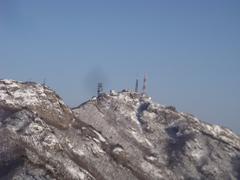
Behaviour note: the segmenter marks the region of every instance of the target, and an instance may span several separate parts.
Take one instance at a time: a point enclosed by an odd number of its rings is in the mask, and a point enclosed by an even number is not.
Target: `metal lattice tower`
[[[143,83],[143,94],[146,94],[147,86],[147,77],[145,73]]]
[[[101,95],[103,92],[103,83],[98,83],[97,92],[97,96]]]
[[[136,94],[138,91],[138,79],[136,79],[135,90]]]

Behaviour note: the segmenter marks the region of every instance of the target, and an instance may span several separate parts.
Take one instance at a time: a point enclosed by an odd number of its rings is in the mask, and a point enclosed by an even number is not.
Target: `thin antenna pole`
[[[147,77],[145,73],[143,83],[143,94],[146,94],[147,86]]]
[[[135,90],[136,94],[138,91],[138,79],[136,79]]]
[[[43,79],[43,84],[42,84],[45,88],[46,84],[46,78]]]

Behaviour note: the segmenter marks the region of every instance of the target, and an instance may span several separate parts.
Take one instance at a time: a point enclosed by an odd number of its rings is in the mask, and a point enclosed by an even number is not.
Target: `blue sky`
[[[148,76],[148,93],[156,102],[169,105],[175,105],[179,111],[189,112],[208,122],[222,125],[231,128],[236,132],[240,133],[240,13],[240,0],[203,0],[199,1],[187,0],[132,0],[110,1],[52,0],[33,1],[29,0],[0,0],[0,77],[25,81],[29,80],[41,82],[46,78],[47,84],[58,92],[69,106],[74,106],[80,104],[96,93],[96,82],[102,81],[106,90],[113,89],[120,90],[124,88],[134,88],[135,78],[142,79],[145,72]]]

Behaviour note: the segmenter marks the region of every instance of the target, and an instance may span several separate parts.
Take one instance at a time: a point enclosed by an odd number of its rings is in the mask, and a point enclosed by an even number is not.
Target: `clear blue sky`
[[[208,122],[222,125],[231,128],[236,132],[240,133],[240,0],[149,0],[121,0],[117,1],[111,0],[106,1],[92,0],[87,1],[75,0],[43,0],[39,1],[27,0],[0,0],[0,78],[10,78],[24,81],[29,80],[40,82],[47,77],[47,84],[58,92],[71,107],[79,104],[95,94],[97,81],[103,81],[106,89],[114,89],[133,88],[136,78],[142,79],[144,73],[148,73],[148,93],[158,103],[176,106],[178,110],[193,113],[201,119]]]

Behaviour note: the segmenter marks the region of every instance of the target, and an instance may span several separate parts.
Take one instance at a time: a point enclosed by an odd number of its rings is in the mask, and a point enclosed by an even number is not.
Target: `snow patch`
[[[195,149],[191,152],[191,156],[198,161],[199,160],[204,156],[205,156],[205,152],[203,150]]]
[[[141,133],[143,132],[142,129],[141,125],[137,118],[136,112],[135,111],[131,111],[133,112],[127,113],[130,115],[130,119],[137,124],[138,127]],[[125,112],[125,114],[126,114],[126,113]]]
[[[36,123],[31,123],[29,126],[29,130],[32,131],[28,134],[37,134],[42,132],[43,131],[43,127]]]
[[[74,154],[76,154],[81,157],[86,155],[84,153],[84,152],[78,148],[79,149],[73,148],[72,150]]]
[[[147,139],[145,139],[145,140],[148,145],[149,146],[153,148],[154,147],[152,143]]]
[[[94,130],[95,134],[97,134],[98,137],[101,142],[106,142],[106,140],[101,134]]]
[[[0,100],[6,100],[9,96],[6,92],[5,90],[0,90]]]
[[[10,79],[9,79],[0,80],[6,84],[10,84],[15,83],[15,81]]]
[[[85,174],[83,172],[79,171],[79,170],[76,166],[75,168],[71,166],[68,166],[66,167],[68,172],[72,175],[74,179],[85,179]]]
[[[198,118],[194,117],[193,120],[194,120],[199,123],[200,123],[200,120]]]
[[[37,97],[35,96],[37,96],[36,92],[35,92],[31,89],[19,89],[13,93],[14,98],[22,98],[21,101],[19,101],[20,104],[27,105],[34,105],[39,103],[39,101]]]
[[[100,145],[93,143],[95,144],[90,144],[92,145],[91,148],[93,153],[96,154],[101,154],[106,153],[101,149],[102,148],[98,146]]]
[[[150,119],[154,119],[158,116],[156,114],[152,112],[144,111],[143,116]]]
[[[124,151],[121,147],[117,147],[113,149],[113,153],[115,154],[119,154]]]
[[[157,160],[157,158],[153,156],[146,156],[145,158],[149,161],[153,162],[153,161]]]
[[[142,162],[141,165],[142,169],[143,169],[148,172],[152,174],[154,174],[152,175],[159,179],[164,179],[164,178],[161,174],[163,173],[159,170],[161,169],[158,169],[155,167],[150,163],[146,161]]]
[[[58,140],[57,139],[54,135],[50,134],[51,135],[47,135],[44,140],[43,143],[43,145],[50,148],[50,149],[54,149],[54,147],[58,144]]]
[[[137,132],[133,131],[131,131],[131,133],[135,140],[138,140],[136,141],[143,144],[147,144],[152,147],[153,147],[152,143],[147,139],[143,137],[143,136],[138,134]]]

